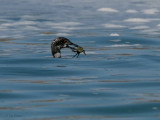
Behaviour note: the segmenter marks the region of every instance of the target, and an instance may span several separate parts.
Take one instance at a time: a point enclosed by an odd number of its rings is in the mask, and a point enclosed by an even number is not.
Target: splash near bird
[[[51,48],[52,54],[54,58],[61,58],[61,49],[64,48],[69,48],[74,52],[76,52],[76,56],[75,54],[73,57],[77,56],[77,58],[82,51],[86,56],[85,52],[82,47],[79,46],[73,43],[68,39],[64,37],[59,37],[54,40],[53,41],[51,44]]]

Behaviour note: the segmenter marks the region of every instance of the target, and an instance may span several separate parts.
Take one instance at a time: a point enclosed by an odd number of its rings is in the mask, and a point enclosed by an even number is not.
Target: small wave
[[[131,18],[123,20],[126,22],[139,23],[143,23],[150,22],[150,20],[149,19],[139,18]]]
[[[139,44],[116,44],[114,45],[109,46],[111,47],[137,47],[142,45]]]
[[[50,35],[63,36],[70,36],[70,34],[66,33],[61,33],[49,32],[42,32],[41,36],[42,35]]]
[[[118,39],[113,39],[115,40],[109,40],[112,42],[120,42],[122,40]]]
[[[54,35],[61,36],[70,36],[70,34],[66,33],[57,33]]]
[[[155,9],[145,9],[141,11],[145,14],[148,14],[153,15],[159,12],[159,10],[154,8]]]
[[[160,19],[158,18],[127,18],[129,19],[125,19],[124,22],[136,23],[140,24],[138,23],[145,23],[155,21],[159,21]]]
[[[138,11],[133,9],[130,9],[126,10],[126,13],[137,13]]]
[[[15,22],[5,23],[0,26],[7,27],[13,26],[24,25],[36,25],[37,23],[33,21],[17,21],[19,22]]]
[[[28,30],[42,30],[40,28],[33,26],[27,26],[23,29]]]
[[[100,8],[96,11],[106,12],[111,13],[115,13],[120,12],[118,10],[111,8]]]
[[[54,26],[73,26],[82,25],[82,23],[78,22],[61,22],[57,23],[49,22],[44,22],[45,25]]]
[[[86,52],[86,54],[96,54],[96,52]]]
[[[110,36],[121,36],[117,33],[111,33]]]
[[[148,26],[136,26],[129,29],[132,29],[135,30],[133,29],[137,30],[144,29],[148,29],[150,27]]]
[[[113,29],[118,28],[125,28],[126,26],[114,24],[104,24],[102,25],[106,28],[115,28]]]

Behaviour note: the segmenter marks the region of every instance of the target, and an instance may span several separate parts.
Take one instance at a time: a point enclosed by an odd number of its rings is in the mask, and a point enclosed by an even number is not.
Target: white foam
[[[130,19],[125,19],[124,22],[138,23],[145,23],[153,21],[159,21],[160,19],[160,18],[128,18]]]
[[[63,22],[59,24],[64,25],[69,25],[73,26],[78,25],[82,25],[82,23],[78,22]]]
[[[126,26],[114,24],[104,24],[102,25],[106,28],[125,28]]]
[[[150,22],[150,20],[149,19],[139,18],[131,18],[123,20],[126,22],[139,23],[143,23]]]
[[[110,36],[121,36],[117,33],[111,33]]]
[[[21,25],[36,25],[38,23],[31,21],[20,21],[16,22],[13,22],[1,24],[1,26],[6,26],[7,27]]]
[[[137,13],[138,11],[137,10],[129,9],[125,11],[127,12],[125,13]]]
[[[111,45],[111,47],[131,47],[142,46],[139,44],[114,44],[116,45]]]
[[[152,15],[158,13],[160,11],[157,9],[145,9],[141,11],[145,14],[149,14]]]
[[[120,12],[118,10],[111,8],[100,8],[96,10],[98,11],[111,13],[115,13]]]
[[[135,30],[144,29],[148,29],[150,27],[148,26],[136,26],[131,28],[129,28]]]

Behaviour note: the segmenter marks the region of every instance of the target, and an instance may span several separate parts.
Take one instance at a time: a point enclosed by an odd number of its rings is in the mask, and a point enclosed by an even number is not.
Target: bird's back
[[[53,41],[51,44],[51,49],[53,57],[61,57],[61,54],[60,49],[64,47],[67,40],[68,41],[70,40],[64,37],[59,37],[54,40]]]

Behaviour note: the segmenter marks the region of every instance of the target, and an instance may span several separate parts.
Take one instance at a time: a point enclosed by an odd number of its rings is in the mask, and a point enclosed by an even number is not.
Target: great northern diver
[[[53,57],[57,58],[61,58],[61,49],[64,48],[69,48],[73,51],[77,50],[74,48],[75,47],[77,47],[77,48],[81,46],[79,46],[73,43],[68,39],[64,37],[59,37],[54,40],[53,41],[51,44],[51,49]],[[70,45],[73,45],[74,47],[71,47]]]

